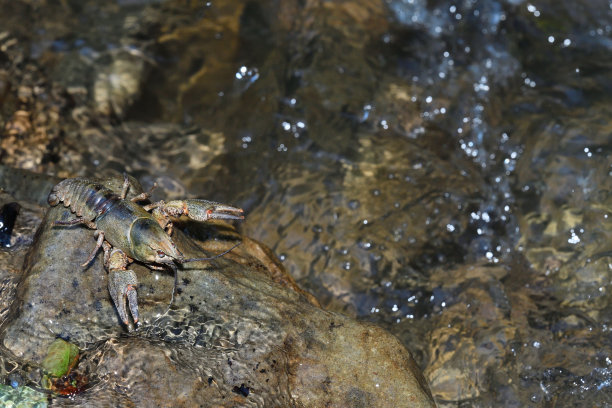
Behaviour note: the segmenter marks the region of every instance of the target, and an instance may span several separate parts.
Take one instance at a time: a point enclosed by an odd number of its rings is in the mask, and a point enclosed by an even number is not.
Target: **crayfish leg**
[[[129,178],[126,172],[123,173],[124,179],[124,180],[120,197],[121,199],[125,199],[130,186]]]
[[[157,183],[154,183],[153,185],[148,192],[144,192],[130,199],[130,201],[135,202],[147,200],[150,198],[153,192],[157,187]]]
[[[96,246],[86,261],[86,262],[80,266],[85,267],[91,263],[95,257],[97,253],[102,246],[104,242],[104,232],[99,230],[95,230],[98,235]]]
[[[54,222],[54,225],[64,225],[68,226],[80,224],[84,224],[88,227],[92,229],[96,229],[96,225],[94,221],[84,219],[83,217],[79,217],[71,220],[65,221],[58,220]]]

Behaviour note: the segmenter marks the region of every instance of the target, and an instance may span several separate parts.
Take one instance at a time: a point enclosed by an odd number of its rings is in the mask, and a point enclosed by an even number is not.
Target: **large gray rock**
[[[183,225],[190,237],[177,229],[172,237],[187,258],[220,253],[241,239],[244,243],[225,256],[211,261],[187,264],[179,270],[177,295],[168,313],[174,279],[170,272],[150,270],[142,265],[131,265],[139,280],[138,295],[142,325],[129,335],[120,322],[107,290],[107,276],[99,255],[88,269],[80,267],[95,244],[92,231],[81,226],[65,227],[52,225],[55,220],[73,217],[66,209],[58,205],[47,212],[24,263],[23,278],[17,290],[17,299],[8,315],[1,334],[3,345],[22,361],[41,362],[51,342],[58,336],[86,350],[77,369],[97,385],[69,400],[58,400],[59,405],[86,406],[301,406],[434,407],[428,388],[410,354],[397,339],[382,329],[321,309],[314,298],[301,290],[267,249],[257,242],[240,236],[226,224],[202,225],[189,222]]]

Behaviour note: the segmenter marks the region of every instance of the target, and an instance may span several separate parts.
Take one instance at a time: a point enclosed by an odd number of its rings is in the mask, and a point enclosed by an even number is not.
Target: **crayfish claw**
[[[135,288],[134,287],[130,287],[129,289],[128,287],[127,298],[130,310],[134,323],[137,324],[139,320],[138,308],[137,297],[137,293]]]
[[[180,210],[180,215],[185,215],[194,220],[199,221],[206,221],[210,219],[240,220],[244,218],[242,209],[217,202],[199,199],[189,199],[185,200],[177,200],[166,203],[164,209],[172,216],[171,210]]]
[[[109,290],[114,303],[120,318],[126,326],[130,327],[129,323],[129,319],[126,307],[126,301],[128,304],[134,323],[137,323],[139,318],[138,312],[137,295],[136,289],[137,285],[137,279],[135,273],[131,270],[111,270],[109,274]]]

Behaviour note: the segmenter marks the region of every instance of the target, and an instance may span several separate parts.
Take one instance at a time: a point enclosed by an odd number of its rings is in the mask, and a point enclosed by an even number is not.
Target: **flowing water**
[[[2,27],[19,45],[4,43],[5,50],[21,46],[28,60],[40,65],[54,86],[43,86],[42,95],[60,87],[69,97],[76,132],[51,134],[55,156],[33,163],[16,154],[2,156],[6,164],[65,176],[92,175],[104,169],[126,169],[148,186],[157,181],[166,197],[202,196],[244,207],[248,215],[242,232],[270,246],[302,287],[312,292],[327,307],[382,325],[396,335],[414,353],[440,406],[609,406],[612,402],[612,353],[611,328],[612,223],[612,1],[498,0],[494,1],[356,0],[336,2],[189,2],[123,1],[102,5],[97,2],[6,2],[2,6]],[[79,104],[96,113],[77,114]],[[98,118],[112,118],[106,126]]]

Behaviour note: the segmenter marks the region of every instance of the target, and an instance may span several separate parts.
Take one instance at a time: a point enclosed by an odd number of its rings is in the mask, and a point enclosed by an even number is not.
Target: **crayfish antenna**
[[[197,258],[184,259],[179,261],[179,263],[186,263],[190,262],[199,261],[212,260],[223,256],[230,252],[235,248],[241,244],[243,242],[239,242],[233,246],[229,249],[221,253],[211,257]]]
[[[172,305],[174,301],[176,291],[178,284],[178,275],[177,266],[173,264],[168,264],[173,271],[174,275],[174,283],[172,293],[171,300],[167,308],[163,314],[162,316],[167,314],[169,312]]]

